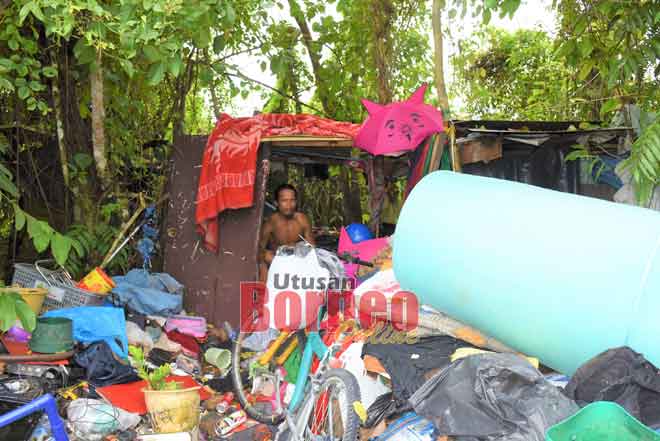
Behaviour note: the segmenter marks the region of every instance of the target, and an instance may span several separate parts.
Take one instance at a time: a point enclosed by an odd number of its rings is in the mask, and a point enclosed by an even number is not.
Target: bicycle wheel
[[[241,332],[234,343],[232,353],[232,377],[235,393],[241,406],[250,417],[262,423],[274,425],[282,421],[284,417],[284,413],[281,408],[279,412],[274,410],[270,402],[255,402],[249,399],[245,391],[252,391],[254,380],[260,376],[268,375],[268,367],[264,367],[263,371],[249,375],[250,366],[259,354],[255,352],[243,347],[243,342],[252,333]]]
[[[357,441],[360,424],[359,418],[353,407],[361,398],[359,386],[355,377],[348,371],[344,369],[331,369],[322,376],[319,389],[312,393],[308,393],[298,413],[294,417],[296,432],[302,441],[316,441],[320,439],[331,441]],[[282,441],[292,441],[294,438],[290,432],[290,426],[288,432]]]

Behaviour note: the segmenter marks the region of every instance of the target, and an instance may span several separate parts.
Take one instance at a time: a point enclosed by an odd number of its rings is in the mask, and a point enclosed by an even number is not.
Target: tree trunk
[[[444,75],[443,45],[442,22],[442,12],[445,6],[445,0],[433,0],[432,21],[434,48],[434,76],[439,102],[444,118],[448,119],[450,116],[449,104]]]
[[[379,100],[381,104],[386,104],[392,102],[392,94],[390,86],[391,78],[391,72],[390,68],[392,55],[392,51],[391,30],[394,13],[394,7],[391,0],[372,0],[372,5],[374,28],[374,58],[376,70]]]
[[[110,181],[107,168],[106,144],[104,123],[105,117],[102,55],[101,51],[97,51],[96,68],[92,71],[90,80],[91,92],[91,99],[92,139],[93,155],[97,173],[103,189],[110,187]]]
[[[325,116],[332,118],[335,113],[335,108],[334,103],[330,96],[322,71],[320,51],[314,46],[314,42],[304,13],[299,4],[294,0],[288,0],[291,14],[297,23],[302,35],[303,42],[309,55],[316,86],[317,93],[322,105]]]

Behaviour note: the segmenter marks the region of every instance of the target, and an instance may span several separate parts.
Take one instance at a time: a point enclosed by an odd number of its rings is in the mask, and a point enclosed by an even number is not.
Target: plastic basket
[[[624,408],[613,402],[600,401],[589,404],[574,415],[552,427],[546,432],[546,441],[604,441],[608,440],[625,441],[660,441],[660,434],[656,433],[629,414]]]
[[[84,306],[92,306],[101,305],[104,301],[105,297],[76,287],[73,281],[67,272],[64,269],[56,270],[46,268],[42,265],[53,262],[51,261],[38,261],[34,264],[29,264],[19,263],[14,265],[14,272],[12,284],[28,288],[43,287],[48,289],[48,293],[43,304],[42,311],[69,307]]]

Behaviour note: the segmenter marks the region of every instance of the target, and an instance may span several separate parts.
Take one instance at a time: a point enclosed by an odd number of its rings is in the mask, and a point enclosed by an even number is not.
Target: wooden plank
[[[483,162],[487,163],[491,161],[502,157],[502,138],[498,137],[482,137],[472,140],[466,139],[458,143],[461,159],[461,164],[469,164],[477,162]]]
[[[343,137],[324,137],[314,136],[296,135],[294,136],[280,136],[266,137],[261,139],[262,142],[270,142],[273,148],[282,147],[290,147],[294,146],[301,147],[339,147],[352,148],[353,144],[353,140],[351,138]]]

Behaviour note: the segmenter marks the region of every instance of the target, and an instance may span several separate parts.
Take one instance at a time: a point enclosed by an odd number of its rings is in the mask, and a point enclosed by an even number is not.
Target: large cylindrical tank
[[[660,368],[660,213],[649,210],[497,179],[441,171],[430,174],[417,184],[403,206],[394,236],[393,263],[396,276],[403,288],[415,292],[421,303],[429,304],[522,352],[539,358],[544,364],[569,375],[590,358],[609,348],[628,345]]]

